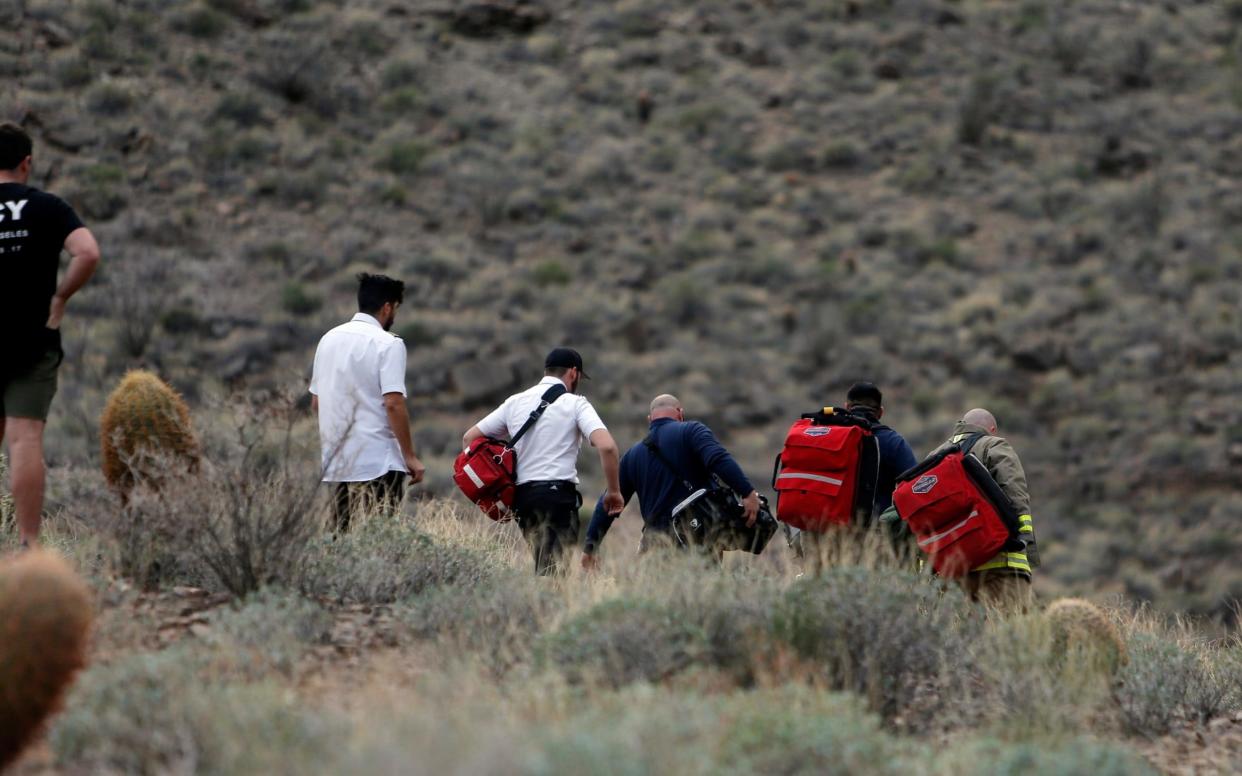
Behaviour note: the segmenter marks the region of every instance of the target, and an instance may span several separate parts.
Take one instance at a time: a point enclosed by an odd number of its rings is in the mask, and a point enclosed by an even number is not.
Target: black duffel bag
[[[753,525],[747,527],[743,506],[733,492],[726,488],[703,488],[696,491],[673,510],[671,525],[673,535],[682,546],[701,549],[708,552],[729,551],[746,551],[757,555],[761,553],[777,530],[778,526],[765,496],[760,495],[760,509]]]
[[[712,474],[713,487],[696,489],[659,449],[653,430],[643,442],[653,455],[693,493],[672,511],[671,531],[680,546],[710,552],[742,550],[757,554],[761,553],[778,527],[765,497],[760,495],[760,509],[753,526],[746,526],[744,508],[736,494]]]

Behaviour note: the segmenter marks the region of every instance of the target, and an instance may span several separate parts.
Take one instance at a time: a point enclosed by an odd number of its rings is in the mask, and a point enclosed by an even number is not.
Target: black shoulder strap
[[[567,392],[566,385],[559,383],[551,387],[542,395],[540,403],[536,409],[532,411],[529,417],[507,445],[510,449],[514,448],[518,442],[532,427],[550,405]]]
[[[643,441],[644,446],[678,479],[679,479],[687,490],[691,492],[696,490],[686,477],[675,467],[661,451],[656,440],[656,429],[652,429]]]
[[[988,435],[982,432],[976,432],[972,434],[965,440],[959,444],[959,446],[963,455],[968,455],[979,440]]]

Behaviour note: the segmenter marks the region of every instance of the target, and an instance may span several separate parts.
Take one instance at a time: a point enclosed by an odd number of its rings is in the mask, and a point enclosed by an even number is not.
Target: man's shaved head
[[[661,394],[653,399],[650,406],[650,411],[654,414],[657,410],[670,409],[682,409],[681,401],[676,397],[670,394]]]
[[[972,425],[978,426],[993,434],[997,432],[997,423],[995,418],[991,412],[982,408],[975,408],[967,412],[963,417],[963,421]]]
[[[670,394],[661,394],[653,399],[650,406],[649,420],[654,420],[662,418],[672,418],[680,420],[682,416],[682,406],[680,400],[676,397]]]

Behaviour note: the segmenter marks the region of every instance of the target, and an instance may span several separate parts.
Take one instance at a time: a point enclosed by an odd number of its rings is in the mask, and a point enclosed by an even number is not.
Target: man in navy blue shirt
[[[710,429],[700,422],[686,421],[680,401],[672,395],[662,394],[652,401],[649,414],[650,430],[648,439],[633,446],[622,458],[620,464],[620,481],[621,495],[626,503],[637,492],[644,524],[640,553],[660,544],[676,545],[671,533],[672,510],[694,492],[686,487],[687,482],[696,489],[711,486],[713,474],[742,498],[747,525],[753,525],[760,507],[759,495],[728,451],[718,442]],[[595,553],[615,518],[604,508],[602,500],[597,505],[587,533],[582,564],[587,570],[596,565]],[[653,441],[670,466],[665,464],[647,445],[648,440]]]
[[[847,391],[846,408],[854,413],[866,415],[876,424],[872,429],[878,443],[880,455],[879,471],[874,503],[873,517],[877,517],[890,507],[897,476],[915,466],[917,461],[910,446],[900,434],[879,422],[884,413],[881,390],[871,382],[857,382]]]

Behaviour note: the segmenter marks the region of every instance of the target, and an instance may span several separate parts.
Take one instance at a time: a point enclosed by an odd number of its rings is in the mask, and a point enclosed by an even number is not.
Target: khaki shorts
[[[21,373],[11,377],[0,377],[0,417],[30,419],[46,421],[58,386],[58,370],[63,358],[58,331],[54,341],[35,365]]]

